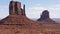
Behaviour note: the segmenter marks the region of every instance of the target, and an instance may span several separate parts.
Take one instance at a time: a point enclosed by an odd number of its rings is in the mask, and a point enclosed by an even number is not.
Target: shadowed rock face
[[[52,20],[49,16],[49,11],[48,10],[44,10],[42,13],[41,17],[36,21],[38,21],[42,23],[49,24],[58,24],[56,22]]]
[[[49,14],[48,10],[44,10],[42,13],[41,18],[37,20],[39,21],[42,20],[40,21],[45,20],[49,18]]]
[[[48,10],[46,10],[42,12],[41,19],[45,19],[49,18],[49,14]]]

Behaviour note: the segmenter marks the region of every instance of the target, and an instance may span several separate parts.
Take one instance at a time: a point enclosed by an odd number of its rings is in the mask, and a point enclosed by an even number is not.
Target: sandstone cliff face
[[[24,5],[22,10],[21,6],[21,3],[16,1],[17,2],[11,1],[9,5],[9,15],[22,15],[26,16],[25,13],[25,5]]]
[[[9,5],[9,15],[5,18],[1,20],[0,21],[0,34],[60,34],[60,26],[56,24],[57,25],[53,24],[41,24],[40,22],[36,22],[31,20],[26,17],[25,10],[25,4],[22,10],[21,5],[21,3],[19,2],[11,1]],[[57,28],[57,26],[58,26],[58,27]]]

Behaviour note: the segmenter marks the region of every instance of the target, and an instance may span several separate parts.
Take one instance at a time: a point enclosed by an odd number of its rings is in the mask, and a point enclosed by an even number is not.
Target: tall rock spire
[[[15,12],[17,15],[21,15],[21,3],[19,2],[15,2]]]
[[[10,1],[9,8],[9,15],[14,15],[15,13],[14,8],[15,2],[14,1]]]
[[[23,6],[23,15],[26,16],[25,11],[25,3]]]

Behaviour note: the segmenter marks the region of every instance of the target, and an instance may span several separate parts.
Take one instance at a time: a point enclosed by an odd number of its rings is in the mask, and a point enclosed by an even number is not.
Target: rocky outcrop
[[[33,21],[27,18],[25,12],[25,5],[23,5],[23,10],[21,7],[21,3],[16,1],[11,1],[9,5],[9,15],[5,18],[1,20],[0,19],[0,24],[18,24],[25,23],[25,24],[30,22],[34,22]]]
[[[14,1],[11,1],[9,5],[9,15],[14,15],[15,13],[14,7],[15,3]]]
[[[26,16],[25,11],[25,4],[23,7],[22,15]]]
[[[48,10],[44,10],[41,15],[41,17],[36,21],[42,22],[40,23],[51,24],[58,24],[56,22],[49,17],[49,11]]]
[[[56,34],[60,34],[60,26],[59,25],[51,24],[41,24],[40,22],[36,22],[31,20],[26,17],[25,12],[25,5],[24,5],[22,10],[21,5],[21,3],[19,2],[11,1],[9,7],[9,15],[3,19],[1,20],[0,21],[0,34],[54,34],[52,33]],[[43,17],[42,15],[41,19]],[[49,18],[44,18],[47,19]],[[43,14],[44,14],[44,13],[43,12]],[[57,28],[57,26],[58,26],[58,27]]]
[[[44,10],[41,15],[40,19],[37,20],[40,21],[45,20],[49,18],[50,18],[49,15],[49,14],[48,10]]]
[[[9,5],[9,15],[22,15],[26,16],[25,11],[25,5],[24,5],[22,10],[21,6],[21,3],[16,1],[17,2],[11,1]]]

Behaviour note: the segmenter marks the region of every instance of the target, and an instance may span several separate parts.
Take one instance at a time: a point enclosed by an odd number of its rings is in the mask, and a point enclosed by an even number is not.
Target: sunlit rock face
[[[16,1],[10,1],[9,8],[9,15],[3,19],[1,20],[0,21],[0,34],[39,34],[40,32],[41,31],[37,31],[40,29],[40,26],[38,23],[31,20],[26,17],[25,12],[25,4],[22,9],[21,7],[21,3]],[[39,28],[39,29],[38,29],[38,28]]]
[[[9,15],[21,15],[26,16],[25,11],[25,6],[24,4],[22,9],[21,7],[21,2],[17,2],[16,0],[16,2],[12,1],[10,1],[9,8]]]

